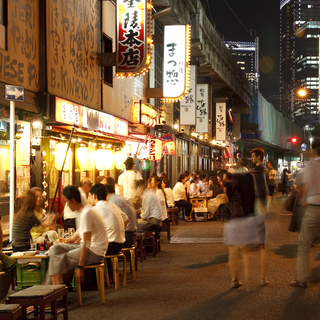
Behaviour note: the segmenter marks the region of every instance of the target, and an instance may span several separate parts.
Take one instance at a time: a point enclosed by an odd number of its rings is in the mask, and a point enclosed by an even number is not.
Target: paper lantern
[[[158,161],[161,159],[162,151],[162,144],[161,140],[157,139],[150,139],[148,145],[148,159],[151,161]]]
[[[170,155],[174,155],[176,152],[175,142],[171,141],[169,141],[165,143],[166,153]]]
[[[150,160],[148,159],[146,159],[142,161],[142,168],[145,172],[146,171],[150,170]]]
[[[105,170],[110,170],[114,169],[115,156],[113,151],[111,150],[105,150]]]
[[[89,152],[88,147],[81,147],[77,149],[77,157],[79,162],[80,168],[81,171],[85,171],[90,170],[91,166],[89,155]]]
[[[124,167],[124,163],[126,159],[126,156],[120,151],[116,151],[115,154],[115,163],[116,167],[118,170],[122,170]]]
[[[0,152],[1,165],[2,163],[3,165],[4,170],[10,170],[10,150],[8,149],[2,149],[1,147]]]
[[[55,145],[55,168],[60,171],[62,170],[62,166],[65,158],[68,147],[68,145],[69,144],[60,142]],[[69,148],[66,160],[64,167],[64,171],[67,171],[72,169],[72,153],[70,149],[71,148]]]
[[[95,151],[95,155],[96,169],[100,171],[104,170],[105,166],[105,150],[103,149],[99,149]]]

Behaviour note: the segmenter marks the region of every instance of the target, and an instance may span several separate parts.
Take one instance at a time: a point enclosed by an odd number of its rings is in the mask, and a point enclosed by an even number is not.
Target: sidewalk
[[[320,319],[320,313],[320,267],[316,259],[320,260],[318,243],[312,250],[311,255],[312,280],[307,290],[291,288],[288,284],[290,280],[295,278],[296,256],[298,235],[287,231],[291,216],[282,210],[281,203],[286,200],[280,199],[275,199],[266,222],[267,234],[267,248],[270,254],[270,263],[268,277],[270,284],[266,287],[259,287],[259,252],[254,252],[252,258],[252,273],[251,290],[247,291],[242,287],[238,289],[231,289],[230,275],[227,263],[228,255],[228,248],[223,244],[197,244],[169,243],[164,232],[161,236],[161,252],[155,257],[149,254],[143,263],[138,262],[137,282],[133,282],[129,277],[127,288],[120,286],[120,290],[115,292],[113,288],[106,289],[106,303],[101,306],[99,291],[83,292],[83,307],[78,307],[76,303],[76,292],[69,293],[70,308],[69,313],[69,319],[73,320],[106,319],[110,320],[127,319],[153,319],[179,320],[210,319],[282,319]],[[223,228],[223,221],[213,221],[211,222],[180,222],[179,226],[172,227],[172,235],[186,228],[196,229]]]

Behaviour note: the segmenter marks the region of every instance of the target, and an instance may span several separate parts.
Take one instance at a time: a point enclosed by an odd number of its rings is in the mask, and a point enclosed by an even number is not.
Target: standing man
[[[319,231],[320,225],[320,139],[315,139],[312,144],[312,153],[314,158],[307,163],[302,174],[302,180],[305,186],[302,203],[306,207],[302,223],[300,234],[300,239],[298,247],[297,264],[297,279],[289,282],[292,287],[307,288],[307,284],[309,271],[310,248]]]
[[[69,207],[68,203],[66,203],[63,214],[62,219],[65,229],[72,228],[76,229],[77,230],[78,225],[77,218],[78,218],[80,214],[78,211],[74,211]],[[93,184],[92,180],[88,178],[84,178],[81,182],[79,187],[78,189],[80,193],[81,199],[81,203],[85,206],[88,204],[87,199],[89,194],[90,188],[91,188]]]
[[[69,279],[65,278],[65,283],[69,283],[71,281],[73,274],[73,269],[78,268],[76,272],[76,278],[81,279],[84,277],[84,266],[88,265],[101,263],[104,259],[105,254],[108,248],[108,239],[105,231],[106,227],[103,219],[98,213],[94,211],[90,205],[83,205],[81,201],[80,192],[76,186],[68,186],[63,189],[63,194],[66,198],[66,202],[72,211],[78,211],[80,214],[80,223],[79,228],[72,238],[68,242],[68,244],[56,244],[50,247],[49,253],[50,257],[47,275],[52,278],[52,284],[59,284],[63,275],[66,275],[70,277]],[[78,239],[82,239],[80,245],[74,244]]]
[[[1,225],[1,220],[0,221],[0,273],[5,271],[5,274],[0,276],[0,304],[3,303],[13,279],[15,275],[15,270],[16,260],[8,257],[2,251],[3,233]],[[0,204],[0,212],[1,210],[1,202]],[[0,218],[1,219],[1,215]]]
[[[139,171],[135,171],[134,168],[134,162],[132,157],[128,157],[124,163],[126,167],[126,171],[121,174],[118,179],[118,183],[120,195],[124,196],[125,198],[129,200],[132,198],[134,191],[135,186],[134,185],[134,181],[139,180],[143,180],[143,179]]]
[[[252,164],[253,162],[254,166],[250,171],[251,175],[252,174],[254,186],[254,194],[255,198],[254,203],[254,213],[256,217],[257,224],[257,228],[260,250],[260,286],[265,286],[269,283],[266,279],[267,259],[267,252],[265,248],[265,225],[264,220],[266,216],[267,212],[267,199],[268,193],[267,176],[266,169],[263,163],[265,155],[263,148],[256,148],[251,151]]]
[[[277,171],[273,168],[273,164],[271,160],[270,159],[267,163],[268,169],[268,182],[269,194],[270,204],[273,200],[273,196],[276,183],[276,181]]]

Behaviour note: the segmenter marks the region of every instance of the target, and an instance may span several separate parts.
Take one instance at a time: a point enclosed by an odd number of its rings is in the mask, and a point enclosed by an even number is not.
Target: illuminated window
[[[0,48],[5,49],[7,49],[7,7],[7,0],[0,0]]]

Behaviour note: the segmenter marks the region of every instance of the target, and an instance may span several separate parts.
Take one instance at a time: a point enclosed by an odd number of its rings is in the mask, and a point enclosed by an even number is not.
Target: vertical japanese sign
[[[170,25],[164,27],[164,36],[163,81],[163,97],[165,101],[170,102],[180,100],[187,94],[190,83],[190,69],[189,65],[190,61],[190,25]]]
[[[226,139],[226,103],[216,103],[216,140],[221,141],[227,140]]]
[[[197,86],[196,99],[196,129],[195,127],[196,132],[201,133],[205,133],[209,132],[209,85],[207,84],[198,84]]]
[[[116,42],[117,50],[117,76],[119,77],[136,76],[147,72],[150,67],[151,57],[151,46],[152,42],[150,34],[151,22],[151,10],[152,8],[151,1],[147,0],[118,0],[117,3],[116,17],[117,25],[117,44]]]
[[[190,66],[190,86],[186,95],[181,101],[180,104],[180,125],[195,125],[196,121],[196,71],[196,67],[197,66],[194,65]]]

